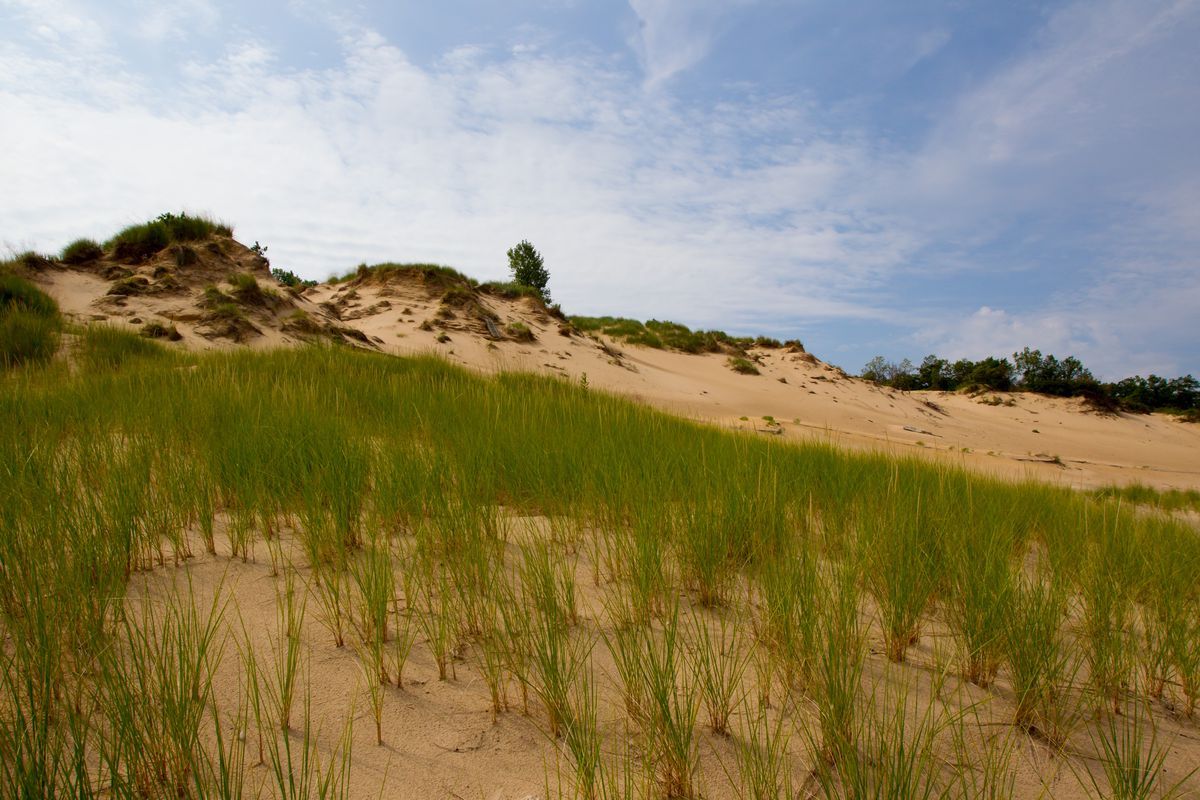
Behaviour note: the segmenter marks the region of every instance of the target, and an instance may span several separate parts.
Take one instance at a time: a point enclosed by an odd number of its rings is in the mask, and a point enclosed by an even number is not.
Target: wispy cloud
[[[724,20],[737,11],[738,7],[747,5],[754,0],[628,0],[637,17],[638,26],[631,40],[641,62],[645,75],[645,86],[654,88],[702,60],[709,52]]]

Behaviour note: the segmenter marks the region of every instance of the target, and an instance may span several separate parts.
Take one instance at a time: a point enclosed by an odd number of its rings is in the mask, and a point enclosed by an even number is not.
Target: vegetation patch
[[[97,260],[103,256],[103,250],[99,243],[87,238],[80,238],[67,245],[61,252],[60,261],[70,265],[79,265]]]
[[[150,321],[143,325],[140,331],[140,335],[146,338],[153,339],[165,339],[169,341],[178,341],[183,338],[174,324],[164,323],[157,321]]]
[[[598,332],[624,343],[662,349],[670,349],[693,354],[704,353],[724,353],[741,356],[751,347],[778,348],[783,346],[778,340],[767,337],[734,337],[720,330],[693,330],[682,324],[668,321],[650,320],[644,323],[633,319],[606,316],[600,317],[571,316],[570,321],[579,330],[585,332]],[[799,341],[791,340],[790,344],[799,345]]]
[[[57,352],[62,321],[57,305],[52,298],[25,279],[0,269],[0,368],[6,369],[30,363],[45,363]]]
[[[746,375],[759,375],[760,372],[757,366],[750,360],[742,357],[730,357],[727,361],[728,366],[734,371]]]
[[[88,325],[82,330],[75,352],[76,359],[83,369],[92,370],[118,369],[138,360],[159,358],[168,354],[161,345],[132,331],[109,325]]]
[[[535,341],[535,337],[534,333],[528,326],[519,321],[515,321],[505,326],[505,333],[511,338],[516,341],[523,342],[530,342]]]
[[[168,212],[160,215],[154,220],[125,228],[112,237],[104,246],[116,259],[137,262],[145,260],[176,242],[199,241],[216,235],[232,236],[232,229],[229,225],[212,220],[206,217],[181,213],[177,214]]]

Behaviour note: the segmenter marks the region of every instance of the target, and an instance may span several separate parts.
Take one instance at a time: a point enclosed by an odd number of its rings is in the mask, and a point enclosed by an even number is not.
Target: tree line
[[[1187,413],[1195,417],[1200,411],[1200,383],[1191,375],[1173,378],[1132,376],[1115,382],[1102,382],[1074,355],[1061,359],[1027,347],[1008,358],[990,356],[980,360],[960,359],[955,362],[930,354],[916,367],[908,358],[896,363],[877,356],[867,363],[860,374],[864,379],[901,390],[955,390],[986,389],[1001,391],[1025,391],[1064,397],[1083,397],[1101,409],[1146,412],[1160,410]]]

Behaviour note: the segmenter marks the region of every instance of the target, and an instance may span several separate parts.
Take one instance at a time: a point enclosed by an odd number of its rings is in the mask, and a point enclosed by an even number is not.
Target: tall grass
[[[962,672],[1023,728],[1060,745],[1084,719],[1076,713],[1077,677],[1094,683],[1106,703],[1136,690],[1186,709],[1200,690],[1200,630],[1195,572],[1200,550],[1194,529],[1058,488],[995,482],[921,462],[727,435],[556,379],[511,375],[483,379],[431,359],[398,359],[334,348],[203,355],[134,350],[104,330],[84,335],[103,356],[8,372],[0,378],[0,791],[0,796],[88,795],[112,786],[237,796],[240,771],[258,774],[280,796],[344,792],[342,750],[331,761],[304,706],[304,677],[342,642],[352,644],[364,664],[377,741],[391,733],[389,683],[402,684],[410,650],[430,653],[447,681],[468,653],[481,679],[452,687],[501,715],[513,687],[532,697],[583,791],[601,797],[641,791],[648,771],[657,795],[698,795],[702,741],[742,755],[738,774],[760,794],[782,785],[798,761],[777,725],[794,725],[798,697],[813,702],[817,753],[840,793],[852,771],[896,757],[880,749],[863,761],[863,730],[904,720],[907,739],[922,731],[923,706],[894,715],[875,711],[862,686],[888,656],[910,658],[913,640],[943,616],[961,656]],[[205,634],[210,618],[181,596],[146,609],[126,599],[131,581],[150,585],[229,558],[244,559],[278,590],[266,645],[239,637],[244,698],[206,690],[220,646]],[[592,652],[598,635],[607,642],[627,716],[628,762],[608,763],[613,736],[606,723],[605,648]],[[741,695],[755,685],[785,693],[758,728],[740,725]],[[1105,682],[1102,655],[1137,641],[1137,686],[1128,661]],[[880,657],[867,652],[868,610],[877,606],[886,636]],[[302,636],[308,600],[331,635]],[[597,593],[574,582],[591,558]],[[266,769],[242,770],[243,743]],[[121,689],[117,678],[137,670],[151,677]],[[167,705],[142,702],[153,692],[178,698]],[[211,659],[184,659],[201,640]],[[1006,796],[973,786],[959,796]],[[1104,574],[1121,594],[1104,598]],[[272,563],[254,565],[265,544]]]

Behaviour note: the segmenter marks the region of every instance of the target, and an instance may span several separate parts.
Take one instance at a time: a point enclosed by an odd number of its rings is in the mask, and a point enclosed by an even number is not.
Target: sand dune
[[[316,339],[334,340],[397,354],[435,353],[457,364],[484,371],[521,370],[552,374],[638,399],[677,414],[736,429],[931,458],[1006,477],[1029,477],[1080,487],[1140,482],[1157,488],[1200,489],[1200,428],[1161,414],[1098,415],[1087,411],[1079,400],[992,392],[977,396],[940,392],[900,392],[853,378],[809,354],[791,349],[756,348],[749,352],[761,375],[742,375],[730,369],[723,354],[696,355],[626,345],[574,331],[535,300],[475,292],[444,301],[447,285],[439,276],[401,270],[313,287],[301,293],[272,288],[262,303],[241,303],[242,321],[215,320],[204,290],[211,285],[229,294],[231,273],[252,274],[262,286],[275,286],[265,260],[230,238],[195,247],[184,259],[172,250],[136,267],[103,260],[83,267],[48,269],[33,276],[75,321],[137,327],[155,319],[175,326],[181,338],[177,346],[193,349],[287,346]],[[524,324],[533,335],[532,341],[517,341],[503,332],[512,323]],[[113,294],[117,284],[130,285],[130,280],[145,279],[128,294]]]

